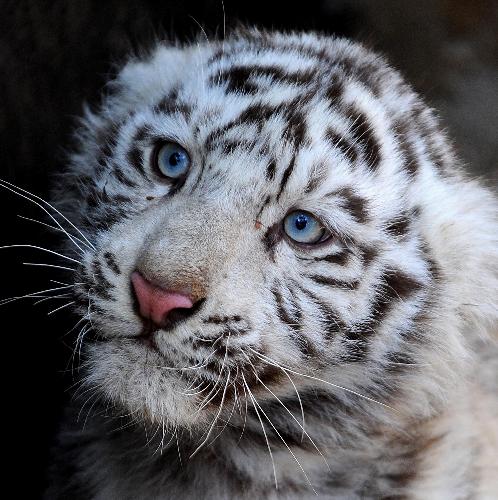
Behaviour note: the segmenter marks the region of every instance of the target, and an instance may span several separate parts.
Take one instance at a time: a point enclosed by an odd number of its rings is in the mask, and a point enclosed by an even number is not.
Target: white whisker
[[[27,199],[41,208],[48,214],[61,229],[67,233],[63,227],[60,224],[45,208],[35,201],[15,191],[16,189],[30,196],[35,199],[40,201],[52,209],[74,228],[83,238],[90,249],[95,250],[95,248],[92,244],[86,237],[68,218],[52,205],[48,202],[42,198],[38,196],[3,179],[0,179],[0,187],[3,187],[22,197]]]
[[[23,248],[29,248],[36,249],[50,253],[73,262],[77,264],[81,264],[81,262],[73,258],[69,257],[65,255],[49,249],[42,247],[34,245],[26,244],[12,244],[14,245],[9,245],[1,246],[0,249]]]
[[[71,305],[75,303],[75,301],[71,301],[71,302],[65,304],[47,313],[47,316],[51,315],[58,311]]]

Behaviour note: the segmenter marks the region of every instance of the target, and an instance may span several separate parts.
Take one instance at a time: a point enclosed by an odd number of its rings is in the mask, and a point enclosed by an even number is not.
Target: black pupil
[[[302,230],[306,228],[308,221],[307,215],[301,214],[297,216],[295,220],[295,226],[298,230]]]
[[[169,156],[169,162],[171,166],[177,166],[180,162],[182,160],[182,156],[181,153],[177,152],[174,153]]]

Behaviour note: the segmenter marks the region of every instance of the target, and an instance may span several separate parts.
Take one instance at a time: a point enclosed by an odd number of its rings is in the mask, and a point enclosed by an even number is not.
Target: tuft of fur
[[[494,194],[464,173],[434,114],[382,57],[351,41],[305,33],[274,33],[243,29],[223,40],[182,46],[158,44],[148,56],[133,58],[120,70],[98,110],[88,109],[75,136],[77,145],[55,194],[58,204],[85,236],[67,247],[81,262],[75,273],[75,308],[82,318],[81,400],[76,396],[59,437],[48,498],[214,498],[414,498],[493,498],[498,492],[493,464],[498,458],[498,389],[496,384],[498,303],[498,205]],[[169,289],[185,289],[202,304],[196,313],[171,328],[147,333],[134,305],[129,276],[137,269],[151,281]],[[331,235],[324,243],[303,247],[292,242],[283,232],[282,220],[295,209],[316,215]],[[163,141],[175,141],[187,150],[192,164],[182,185],[161,177],[153,168],[155,147]],[[84,427],[77,415],[89,412]]]

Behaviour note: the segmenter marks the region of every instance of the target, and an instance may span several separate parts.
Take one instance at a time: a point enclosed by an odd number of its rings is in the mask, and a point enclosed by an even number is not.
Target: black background
[[[191,39],[199,33],[201,24],[210,37],[223,32],[223,9],[221,0],[205,1],[41,1],[0,1],[0,177],[44,197],[48,197],[51,180],[65,162],[65,149],[71,145],[71,132],[84,101],[96,103],[102,86],[130,50],[145,47],[155,38]],[[442,113],[461,155],[476,174],[484,174],[491,182],[496,176],[498,114],[496,110],[498,45],[498,2],[432,1],[306,1],[295,7],[286,2],[224,0],[228,30],[238,22],[270,28],[314,30],[357,38],[386,53],[391,59]],[[7,463],[15,498],[37,498],[44,487],[48,453],[67,392],[73,380],[70,370],[73,337],[64,335],[77,320],[64,310],[47,317],[47,312],[65,302],[45,302],[33,307],[31,298],[0,306],[1,323],[3,444],[2,457]],[[65,281],[68,277],[54,269],[22,266],[22,262],[60,263],[48,254],[20,249],[0,250],[2,266],[0,298],[19,295],[51,287],[50,279]],[[35,244],[54,249],[58,241],[39,225],[17,218],[18,214],[43,220],[43,214],[38,208],[0,188],[2,216],[1,244]]]

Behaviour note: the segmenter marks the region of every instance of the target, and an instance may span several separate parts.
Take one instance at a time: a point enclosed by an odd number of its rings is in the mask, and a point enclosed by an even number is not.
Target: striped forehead
[[[259,183],[267,192],[270,181],[278,199],[284,191],[310,191],[319,187],[333,174],[336,185],[354,183],[351,174],[358,165],[368,172],[380,170],[385,150],[392,149],[390,120],[371,80],[364,78],[360,68],[347,67],[339,52],[333,57],[325,51],[291,45],[266,47],[239,41],[226,46],[210,45],[198,54],[192,53],[195,69],[154,105],[154,127],[157,134],[167,136],[195,149],[201,161],[207,164],[206,180],[215,173],[235,171],[232,181]]]

